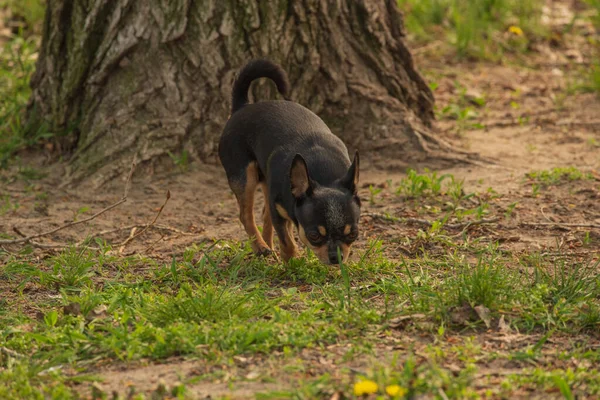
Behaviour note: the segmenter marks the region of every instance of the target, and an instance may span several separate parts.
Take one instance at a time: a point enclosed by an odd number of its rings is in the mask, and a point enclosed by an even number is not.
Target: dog
[[[359,155],[357,151],[351,163],[346,146],[327,126],[321,118],[303,106],[290,100],[288,96],[290,87],[286,71],[269,60],[259,59],[250,62],[240,71],[233,85],[231,114],[220,139],[218,153],[231,189],[235,195],[239,206],[239,218],[250,238],[254,254],[267,255],[273,251],[274,229],[278,235],[282,257],[285,262],[299,255],[294,236],[293,227],[297,228],[299,239],[325,264],[337,264],[348,259],[351,246],[358,237],[361,202],[357,194],[359,178]],[[260,78],[268,78],[275,83],[279,92],[286,100],[266,101],[249,104],[248,93],[251,83]],[[254,195],[260,185],[265,198],[265,207],[263,211],[263,230],[261,235],[255,221],[254,208]]]

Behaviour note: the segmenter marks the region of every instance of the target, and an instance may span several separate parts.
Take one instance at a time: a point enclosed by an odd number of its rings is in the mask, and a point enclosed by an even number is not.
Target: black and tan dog
[[[351,164],[345,144],[334,135],[320,118],[308,109],[294,102],[285,100],[259,102],[248,105],[248,92],[252,81],[264,77],[274,81],[280,93],[287,99],[289,85],[286,73],[278,66],[267,60],[254,60],[243,68],[235,81],[232,92],[232,114],[224,129],[219,146],[219,156],[226,172],[229,184],[237,199],[240,210],[240,220],[251,239],[254,252],[258,254],[269,254],[273,246],[273,227],[278,234],[282,256],[285,261],[298,255],[293,232],[293,224],[297,227],[300,239],[326,264],[338,264],[338,248],[345,261],[350,253],[350,246],[357,239],[360,202],[357,193],[359,174],[359,158],[357,152]],[[265,196],[264,222],[262,236],[256,225],[254,213],[254,195],[259,184]]]

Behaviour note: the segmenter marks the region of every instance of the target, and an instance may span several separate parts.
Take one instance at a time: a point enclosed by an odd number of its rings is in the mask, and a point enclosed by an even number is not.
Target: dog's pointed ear
[[[306,163],[304,159],[300,154],[296,154],[292,162],[290,173],[291,190],[293,195],[296,199],[299,199],[306,196],[310,196],[312,192],[312,187]]]
[[[346,175],[342,180],[342,184],[344,188],[348,189],[351,193],[355,194],[357,193],[359,178],[359,154],[356,150],[353,162],[348,171]]]

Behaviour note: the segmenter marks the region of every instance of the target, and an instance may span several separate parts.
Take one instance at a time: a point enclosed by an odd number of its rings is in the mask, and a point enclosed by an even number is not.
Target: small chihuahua
[[[324,264],[338,264],[340,252],[343,261],[347,261],[352,243],[357,239],[360,210],[360,200],[357,194],[359,175],[359,156],[357,151],[351,164],[347,148],[341,140],[333,134],[322,120],[307,108],[288,100],[289,85],[287,74],[277,65],[267,60],[258,59],[250,62],[241,70],[233,86],[231,116],[224,129],[219,145],[219,156],[226,173],[229,185],[237,199],[240,211],[240,219],[252,242],[253,251],[260,255],[269,254],[273,248],[273,227],[279,238],[282,257],[286,261],[299,254],[294,238],[293,225],[297,228],[301,241],[316,254]],[[286,100],[260,102],[248,105],[248,92],[252,81],[264,77],[274,81],[279,92]],[[262,236],[257,227],[254,214],[254,195],[259,184],[265,196]]]

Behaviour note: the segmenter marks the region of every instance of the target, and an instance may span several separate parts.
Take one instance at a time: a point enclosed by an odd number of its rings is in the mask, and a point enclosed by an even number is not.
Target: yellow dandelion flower
[[[363,380],[354,384],[354,395],[359,396],[361,396],[376,393],[378,389],[378,386],[376,382],[369,380]]]
[[[523,34],[523,32],[521,28],[517,26],[510,26],[508,31],[518,36],[522,36]]]
[[[386,387],[386,392],[389,396],[394,397],[398,397],[398,398],[402,397],[407,393],[407,389],[398,385],[391,385]]]

